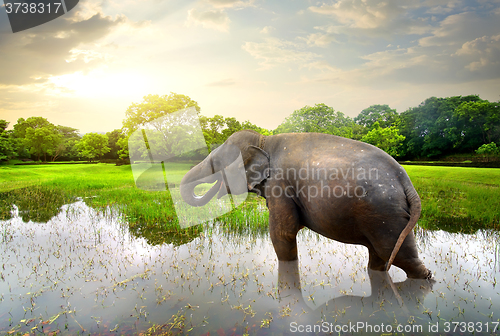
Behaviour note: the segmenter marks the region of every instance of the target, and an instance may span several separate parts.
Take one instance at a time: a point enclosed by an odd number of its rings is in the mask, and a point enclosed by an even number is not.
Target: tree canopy
[[[107,135],[103,134],[93,133],[86,133],[82,138],[78,144],[77,147],[82,156],[85,157],[91,161],[95,159],[99,159],[106,153],[110,151],[110,149],[108,146],[108,139]]]
[[[378,122],[380,127],[384,128],[392,126],[398,118],[398,114],[395,109],[391,109],[388,105],[373,105],[361,111],[353,120],[358,124],[364,126],[371,129],[376,121]]]
[[[223,143],[233,134],[241,130],[249,129],[254,130],[264,135],[270,135],[271,133],[269,130],[259,127],[253,124],[248,120],[241,123],[233,117],[224,117],[220,115],[216,115],[213,117],[200,116],[200,123],[207,146],[211,151]]]
[[[81,138],[76,128],[53,124],[41,117],[19,118],[12,130],[6,131],[8,123],[0,119],[0,160],[32,158],[39,160],[75,160],[83,157],[93,160],[105,157],[109,159],[129,158],[129,136],[146,123],[149,129],[138,135],[136,141],[141,148],[140,155],[143,160],[154,154],[158,158],[181,154],[188,158],[201,155],[201,148],[198,154],[186,154],[182,149],[192,147],[193,137],[186,137],[187,127],[194,128],[192,120],[199,120],[205,143],[210,151],[225,142],[233,133],[245,129],[251,129],[265,135],[294,132],[318,132],[341,136],[373,144],[399,159],[434,158],[457,154],[480,155],[490,158],[498,156],[496,151],[500,146],[500,102],[489,102],[476,95],[447,97],[443,98],[430,97],[417,106],[408,109],[400,114],[385,104],[372,105],[364,109],[353,119],[325,104],[307,105],[293,112],[274,130],[268,130],[253,124],[248,120],[242,122],[233,117],[218,115],[208,117],[201,115],[197,102],[185,95],[171,93],[167,95],[146,95],[140,103],[133,103],[128,107],[122,129],[113,130],[105,135],[92,133]],[[191,107],[195,109],[187,120],[167,121],[178,111]]]
[[[485,157],[486,157],[489,162],[490,157],[495,157],[500,156],[500,148],[493,142],[492,142],[488,144],[484,144],[477,149],[476,153]]]
[[[110,151],[108,153],[104,154],[104,158],[109,159],[119,159],[120,157],[119,153],[121,149],[121,140],[123,139],[127,140],[123,130],[121,129],[116,129],[114,130],[106,133],[106,134],[108,138],[108,146],[110,147]]]
[[[42,160],[47,161],[47,156],[51,157],[57,153],[63,139],[63,135],[57,127],[46,119],[42,117],[31,117],[27,119],[19,118],[17,123],[14,127],[13,134],[16,139],[16,143],[19,157],[26,157],[31,154],[35,156],[37,160],[44,159]]]
[[[128,135],[129,135],[140,126],[153,121],[159,118],[186,108],[194,107],[198,113],[200,109],[197,102],[188,97],[188,96],[171,92],[169,95],[153,95],[151,94],[143,97],[143,101],[139,103],[132,103],[128,108],[126,112],[126,118],[123,122],[123,127]]]
[[[15,156],[15,145],[13,140],[9,135],[9,134],[6,130],[7,127],[9,123],[5,120],[0,120],[0,161],[5,160],[7,160]]]
[[[333,108],[323,104],[317,104],[313,107],[307,106],[295,111],[288,117],[274,130],[273,134],[286,133],[317,132],[349,137],[352,136],[353,120],[341,112],[336,112]]]
[[[468,96],[457,96],[445,98],[432,97],[427,99],[417,107],[411,108],[401,114],[400,131],[405,137],[403,144],[403,153],[409,158],[424,157],[435,157],[459,153],[470,152],[479,147],[484,141],[485,124],[481,121],[477,122],[470,115],[486,115],[487,108],[480,110],[485,113],[476,113],[474,107],[485,106],[480,102],[485,102],[475,95]],[[493,119],[487,129],[495,130],[500,124],[498,117],[495,122]],[[497,111],[495,107],[491,111]]]
[[[389,154],[393,156],[401,156],[401,146],[405,136],[399,134],[399,130],[396,126],[392,126],[384,128],[380,127],[379,122],[375,121],[372,128],[360,141],[366,142],[375,146],[385,151]]]

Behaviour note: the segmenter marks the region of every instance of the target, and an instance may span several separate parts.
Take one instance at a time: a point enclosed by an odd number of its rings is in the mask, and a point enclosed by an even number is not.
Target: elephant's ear
[[[255,186],[259,184],[270,176],[270,157],[268,153],[262,149],[253,145],[249,145],[244,152],[246,153],[244,161],[245,169],[247,178],[247,182],[249,190],[252,190]]]

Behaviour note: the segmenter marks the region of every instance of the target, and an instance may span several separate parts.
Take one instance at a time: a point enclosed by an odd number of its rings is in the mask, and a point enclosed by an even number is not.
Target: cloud
[[[214,29],[220,31],[227,32],[229,29],[230,20],[226,10],[230,9],[235,10],[241,9],[246,7],[253,6],[254,0],[250,0],[246,1],[242,0],[203,0],[197,3],[197,7],[189,10],[187,24],[190,25],[200,25],[205,28]]]
[[[421,13],[432,5],[429,1],[409,3],[405,1],[396,3],[389,1],[377,6],[373,0],[341,0],[336,3],[314,7],[309,7],[311,11],[334,17],[335,21],[329,24],[313,27],[317,32],[311,33],[304,40],[311,46],[328,47],[332,42],[343,44],[346,40],[351,42],[350,45],[356,47],[352,37],[390,34],[397,42],[395,47],[387,47],[367,53],[360,42],[352,58],[365,61],[346,68],[333,63],[330,70],[328,61],[333,61],[327,58],[320,63],[321,67],[308,66],[311,70],[316,69],[322,70],[320,74],[312,75],[311,80],[335,83],[363,83],[360,85],[383,85],[392,83],[425,84],[439,83],[444,84],[463,83],[500,78],[500,10],[475,10],[470,7],[460,8],[460,1],[447,2],[439,0],[432,3],[457,11],[461,10],[465,12],[446,15],[441,21],[436,17],[433,23]],[[421,35],[417,38],[409,39],[408,34]],[[440,8],[439,12],[448,12]],[[409,23],[402,23],[406,18]],[[377,46],[376,41],[370,45]]]
[[[234,0],[205,0],[214,7],[219,8],[241,8],[245,7],[252,6],[254,1],[252,0],[248,1]]]
[[[275,31],[275,28],[272,26],[265,26],[260,32],[263,34],[269,34],[273,31]]]
[[[437,46],[441,47],[449,45],[460,45],[467,41],[473,40],[473,39],[494,33],[498,33],[500,30],[500,13],[493,13],[484,16],[480,16],[476,13],[472,12],[465,12],[457,14],[450,15],[440,22],[439,26],[433,29],[431,36],[424,37],[419,40],[419,46],[426,47]]]
[[[41,26],[31,29],[27,34],[3,34],[2,57],[2,67],[0,67],[0,84],[9,85],[21,85],[44,82],[50,77],[78,71],[85,71],[91,69],[105,61],[105,57],[96,57],[95,51],[93,57],[79,57],[85,53],[81,48],[82,45],[95,42],[109,34],[113,29],[126,21],[122,15],[114,18],[96,12],[93,16],[79,20],[76,13],[68,18],[57,19]]]
[[[338,43],[337,36],[337,34],[329,33],[315,33],[311,34],[305,39],[308,45],[313,45],[315,46],[324,47],[328,46],[331,42],[335,42]],[[322,28],[316,27],[314,28],[318,29]]]
[[[400,2],[393,0],[382,2],[375,0],[342,0],[330,5],[324,4],[318,7],[314,6],[309,7],[309,10],[316,13],[333,16],[342,24],[346,24],[352,27],[366,29],[373,29],[385,25],[394,18],[404,13],[404,9],[399,4]]]
[[[247,42],[241,47],[256,59],[260,60],[259,64],[262,70],[285,64],[293,64],[306,65],[312,61],[321,57],[320,55],[307,51],[300,44],[289,41],[269,37],[265,39],[265,41],[260,43],[254,42]]]
[[[457,83],[463,83],[495,79],[500,79],[500,35],[485,36],[466,42],[458,49],[448,48],[444,50],[439,48],[418,46],[381,51],[361,56],[366,62],[357,68],[344,70],[334,68],[330,69],[326,64],[322,64],[323,73],[315,78],[315,80],[339,84],[372,86],[377,84],[381,87],[398,83],[403,84],[444,84],[451,85]]]
[[[455,56],[462,58],[463,62],[469,63],[464,67],[472,72],[484,72],[494,74],[500,77],[500,35],[496,35],[494,36],[484,36],[465,43],[462,46],[455,54]]]
[[[310,12],[333,18],[332,21],[326,25],[313,27],[320,32],[310,34],[308,37],[308,44],[325,47],[332,42],[339,42],[341,34],[350,38],[357,37],[358,43],[361,36],[363,39],[377,37],[392,38],[396,35],[402,35],[415,34],[420,35],[430,31],[431,27],[428,18],[420,17],[413,18],[411,10],[421,6],[418,1],[396,0],[390,0],[382,2],[375,0],[341,0],[331,4],[324,4],[320,6],[312,6],[308,8]]]
[[[224,10],[219,9],[205,10],[201,11],[195,8],[188,11],[188,23],[193,23],[196,25],[201,25],[205,28],[209,28],[225,32],[228,31],[230,22],[229,18],[227,14]]]
[[[328,71],[331,73],[336,72],[340,72],[340,69],[334,67],[330,64],[327,62],[323,60],[319,61],[317,61],[309,63],[306,67],[310,69],[315,69],[323,71]]]

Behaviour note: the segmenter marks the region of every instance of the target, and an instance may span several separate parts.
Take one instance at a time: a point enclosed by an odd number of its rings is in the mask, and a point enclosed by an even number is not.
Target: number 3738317
[[[45,3],[41,3],[43,2],[38,3],[34,2],[29,3],[25,2],[6,2],[5,5],[6,11],[8,14],[15,13],[22,13],[26,14],[29,13],[33,14],[38,13],[42,14],[43,13],[59,13],[59,11],[64,11],[63,6],[62,8],[62,3],[51,2]]]

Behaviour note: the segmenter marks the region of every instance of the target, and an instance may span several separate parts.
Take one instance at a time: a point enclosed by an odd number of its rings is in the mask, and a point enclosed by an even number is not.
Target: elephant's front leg
[[[299,213],[296,205],[292,198],[284,196],[282,197],[269,197],[267,200],[267,205],[269,209],[269,226],[271,239],[279,261],[290,261],[298,259],[296,237],[297,233],[302,227],[299,218]]]

